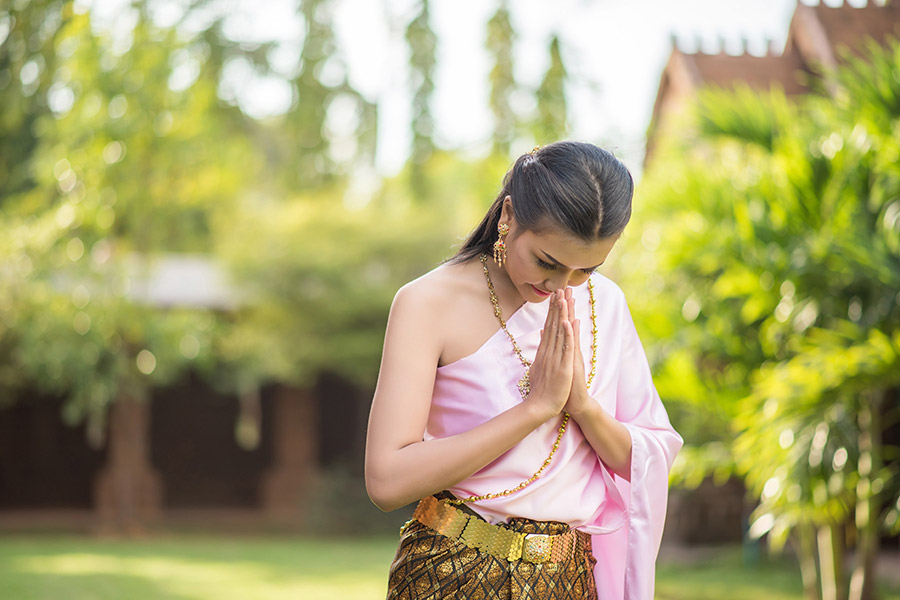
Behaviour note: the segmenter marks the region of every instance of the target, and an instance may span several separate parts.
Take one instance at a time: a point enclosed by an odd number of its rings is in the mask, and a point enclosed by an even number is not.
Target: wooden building
[[[870,1],[864,7],[855,7],[845,3],[837,6],[823,4],[807,5],[799,1],[791,21],[784,48],[780,50],[769,45],[767,53],[762,56],[749,54],[746,50],[740,55],[727,54],[723,50],[715,54],[688,53],[679,49],[677,40],[673,40],[671,53],[661,76],[646,143],[645,166],[650,163],[657,140],[688,109],[698,90],[707,86],[731,88],[739,82],[757,90],[766,90],[778,86],[789,96],[808,93],[810,79],[838,65],[844,52],[862,52],[868,39],[883,44],[888,38],[900,39],[900,2],[877,4]]]
[[[348,465],[360,472],[369,394],[338,378],[323,375],[308,390],[273,384],[252,395],[252,411],[258,430],[257,443],[241,445],[235,428],[248,399],[217,392],[201,378],[188,374],[170,387],[152,389],[143,402],[119,396],[111,405],[103,444],[97,449],[89,444],[85,426],[71,427],[62,422],[63,398],[49,398],[33,392],[18,398],[12,405],[0,408],[0,531],[46,526],[89,531],[138,532],[156,525],[218,523],[231,527],[245,523],[257,527],[266,523],[278,528],[303,526],[321,474],[334,465]],[[132,288],[133,300],[161,307],[199,307],[229,310],[231,290],[222,284],[214,264],[202,257],[168,256],[157,262],[155,270]]]

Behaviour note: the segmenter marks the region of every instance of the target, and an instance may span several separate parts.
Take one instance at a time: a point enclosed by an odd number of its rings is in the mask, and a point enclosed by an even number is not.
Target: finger
[[[571,319],[569,310],[568,309],[568,302],[563,291],[560,292],[559,307],[560,315],[559,317],[561,321],[566,321],[570,322]]]
[[[546,351],[547,340],[545,339],[544,334],[545,329],[543,327],[540,331],[540,339],[533,363],[539,363],[543,355]]]
[[[563,300],[560,300],[558,308],[557,327],[557,335],[561,337],[564,335],[564,331],[562,327],[563,322],[567,321],[565,310],[565,305]]]
[[[562,328],[564,332],[564,341],[562,349],[562,359],[565,365],[570,365],[574,357],[574,350],[575,342],[572,324],[567,320],[562,321]]]
[[[553,316],[555,308],[554,304],[555,294],[554,292],[549,299],[548,312],[545,321],[544,330],[552,331]]]
[[[557,329],[559,327],[559,323],[561,319],[561,310],[560,301],[561,295],[559,291],[555,291],[553,297],[553,314],[554,324]]]
[[[558,345],[558,350],[565,351],[565,330],[563,325],[568,319],[566,309],[566,305],[563,292],[559,291],[555,300],[556,306],[556,321]]]
[[[554,302],[555,295],[551,295],[549,302],[548,311],[544,326],[541,331],[541,340],[538,347],[535,358],[535,363],[542,359],[542,357],[549,353],[552,354],[555,352],[557,339],[556,330],[556,321],[555,317],[556,309]]]
[[[560,360],[565,350],[564,346],[566,343],[566,332],[564,328],[564,323],[568,321],[565,298],[563,290],[559,290],[555,293],[554,302],[555,306],[554,313],[554,322],[556,333],[556,342],[554,350]]]
[[[555,291],[550,299],[547,320],[545,327],[549,335],[550,349],[555,350],[558,340],[560,331],[559,328],[559,318],[558,295]]]
[[[572,292],[572,288],[567,288],[566,291],[567,308],[570,321],[574,321],[575,315],[575,301]]]
[[[575,318],[572,322],[575,348],[577,352],[580,352],[580,320]]]
[[[574,366],[576,374],[581,373],[582,377],[584,376],[584,360],[581,348],[580,325],[580,320],[576,319],[573,323],[574,349]]]
[[[547,308],[547,318],[544,324],[544,332],[535,360],[537,362],[538,356],[542,357],[542,362],[548,360],[555,361],[562,343],[559,334],[559,308],[556,303],[556,293],[554,292],[550,297],[549,304]]]

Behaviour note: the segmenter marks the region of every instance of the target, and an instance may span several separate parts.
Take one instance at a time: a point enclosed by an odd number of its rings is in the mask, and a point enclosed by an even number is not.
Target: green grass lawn
[[[51,538],[31,537],[0,540],[0,597],[4,600],[198,600],[202,599],[281,600],[353,599],[384,598],[387,567],[394,552],[395,539],[317,541],[313,539],[179,536],[138,541],[108,541],[89,538]]]
[[[216,537],[196,535],[151,538],[144,540],[104,540],[87,537],[34,536],[0,538],[0,597],[4,600],[255,600],[360,600],[384,598],[387,569],[395,548],[396,537],[347,540],[282,537]],[[660,563],[658,576],[657,600],[756,600],[801,600],[799,576],[789,561],[764,561],[752,567],[742,566],[739,549],[728,549],[702,561]],[[886,590],[881,599],[900,599],[900,589]]]

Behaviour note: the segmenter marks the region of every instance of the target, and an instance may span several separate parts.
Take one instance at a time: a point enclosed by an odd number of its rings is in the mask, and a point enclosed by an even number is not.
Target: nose
[[[564,271],[553,275],[546,281],[546,289],[552,292],[559,290],[563,290],[568,287],[580,285],[583,281],[579,276],[578,271]]]

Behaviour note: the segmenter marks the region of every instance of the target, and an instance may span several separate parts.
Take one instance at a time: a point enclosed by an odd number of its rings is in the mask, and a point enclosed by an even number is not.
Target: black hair
[[[541,231],[555,226],[587,242],[618,236],[623,231],[630,218],[633,189],[633,180],[627,168],[609,152],[589,143],[564,141],[551,144],[519,157],[504,177],[502,189],[479,225],[471,232],[458,252],[451,258],[450,262],[463,262],[482,254],[491,254],[493,245],[499,235],[497,229],[504,199],[510,196],[516,224],[526,230]]]

